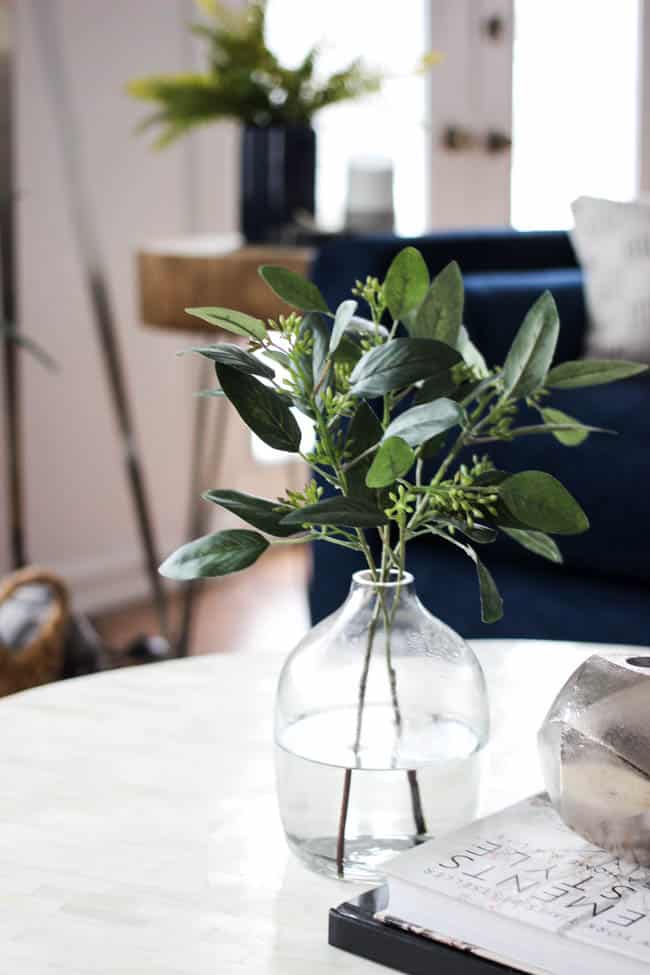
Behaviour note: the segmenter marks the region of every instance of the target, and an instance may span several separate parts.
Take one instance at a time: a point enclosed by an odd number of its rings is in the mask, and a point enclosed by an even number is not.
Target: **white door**
[[[432,46],[443,54],[443,60],[430,75],[430,110],[431,222],[436,228],[508,224],[510,216],[510,196],[513,36],[513,0],[430,0],[430,34]]]
[[[650,190],[650,0],[492,0],[429,0],[431,44],[443,52],[446,58],[430,77],[431,219],[435,227],[496,225],[510,223],[521,229],[560,229],[572,225],[570,203],[581,194],[625,200]]]

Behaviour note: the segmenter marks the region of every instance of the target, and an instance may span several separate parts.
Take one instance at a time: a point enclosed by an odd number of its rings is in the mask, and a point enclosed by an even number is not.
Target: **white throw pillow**
[[[570,235],[584,273],[588,323],[586,355],[630,359],[650,362],[650,203],[647,199],[624,203],[580,196],[572,205],[575,226]]]

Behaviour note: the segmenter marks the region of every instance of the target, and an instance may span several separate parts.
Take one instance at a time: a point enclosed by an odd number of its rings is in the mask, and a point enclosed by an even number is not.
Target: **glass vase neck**
[[[400,575],[397,569],[391,569],[382,580],[378,571],[374,576],[368,569],[353,573],[350,590],[350,595],[357,594],[382,594],[388,599],[393,599],[398,595],[415,595],[415,584],[413,575],[405,571]]]

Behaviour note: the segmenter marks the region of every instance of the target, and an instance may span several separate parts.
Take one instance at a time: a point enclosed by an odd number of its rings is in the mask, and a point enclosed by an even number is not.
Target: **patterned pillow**
[[[586,355],[628,359],[650,362],[650,200],[623,203],[581,196],[572,204],[575,226],[571,234],[573,244],[584,271],[586,300],[589,320]]]

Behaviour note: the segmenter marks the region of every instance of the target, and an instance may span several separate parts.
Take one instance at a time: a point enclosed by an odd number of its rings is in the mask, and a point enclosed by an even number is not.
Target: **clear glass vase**
[[[417,596],[412,575],[393,573],[385,583],[373,582],[368,571],[354,574],[350,592],[340,609],[312,629],[289,656],[280,675],[275,709],[275,754],[279,805],[288,843],[301,860],[316,871],[353,880],[374,881],[382,878],[382,865],[399,852],[469,820],[476,814],[482,750],[490,731],[485,679],[473,651],[460,636],[426,610]]]

